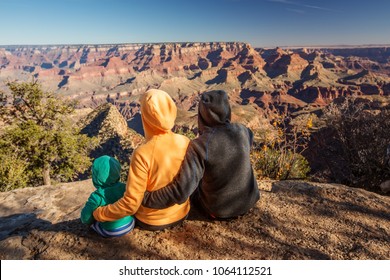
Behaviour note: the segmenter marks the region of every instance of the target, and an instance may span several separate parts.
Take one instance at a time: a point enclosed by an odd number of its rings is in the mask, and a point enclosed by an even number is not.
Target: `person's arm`
[[[93,193],[92,193],[81,212],[80,218],[82,223],[90,225],[91,224],[94,222],[93,211],[98,207],[101,205],[101,197]]]
[[[122,218],[126,216],[134,215],[138,209],[142,202],[146,189],[148,177],[148,164],[144,157],[135,150],[130,165],[129,173],[127,181],[126,190],[123,197],[113,204],[110,204],[106,206],[97,208],[93,213],[93,215],[96,220],[101,222],[106,221],[113,221]]]
[[[159,209],[163,209],[176,204],[183,204],[196,189],[203,176],[205,167],[204,164],[205,154],[199,146],[191,142],[188,147],[185,156],[178,174],[175,177],[171,183],[163,188],[152,192],[145,192],[145,194],[142,205],[149,208]]]

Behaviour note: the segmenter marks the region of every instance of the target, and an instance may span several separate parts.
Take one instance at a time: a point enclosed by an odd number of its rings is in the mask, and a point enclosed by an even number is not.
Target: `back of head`
[[[231,110],[227,93],[222,90],[216,90],[214,91],[206,92],[202,94],[201,99],[199,103],[198,118],[198,124],[200,133],[204,132],[205,127],[212,127],[225,124],[230,123],[231,117]]]
[[[145,133],[145,138],[149,140],[152,136],[169,132],[173,128],[175,121],[177,113],[177,109],[175,104],[170,96],[165,92],[161,90],[155,89],[151,89],[146,92],[140,99],[141,107],[141,113],[143,125]]]
[[[98,158],[94,160],[92,167],[92,179],[93,183],[96,188],[106,188],[111,186],[120,181],[120,171],[121,167],[119,161],[114,158],[106,155]]]

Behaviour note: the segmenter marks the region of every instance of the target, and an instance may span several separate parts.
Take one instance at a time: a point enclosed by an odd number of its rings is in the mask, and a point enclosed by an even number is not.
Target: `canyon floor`
[[[255,207],[246,215],[230,221],[211,221],[206,219],[193,207],[189,217],[183,224],[174,228],[156,232],[145,231],[137,228],[125,236],[114,239],[103,239],[79,221],[80,211],[93,188],[91,180],[71,183],[23,189],[0,193],[0,258],[21,260],[36,259],[48,260],[129,259],[155,260],[166,259],[239,259],[243,260],[260,259],[351,259],[355,260],[374,259],[390,259],[390,197],[334,184],[323,184],[301,181],[260,181],[261,198]]]

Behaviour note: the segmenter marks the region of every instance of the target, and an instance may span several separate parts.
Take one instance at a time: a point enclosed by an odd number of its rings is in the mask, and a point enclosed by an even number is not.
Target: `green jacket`
[[[92,181],[96,189],[90,196],[81,212],[81,221],[85,224],[91,224],[95,221],[93,215],[93,211],[100,206],[104,206],[115,202],[121,198],[125,192],[126,186],[124,183],[119,182],[120,176],[120,171],[121,167],[119,162],[114,158],[107,156],[102,156],[95,160],[92,166]],[[128,216],[112,222],[102,222],[101,225],[105,230],[112,230],[131,222],[134,217]]]

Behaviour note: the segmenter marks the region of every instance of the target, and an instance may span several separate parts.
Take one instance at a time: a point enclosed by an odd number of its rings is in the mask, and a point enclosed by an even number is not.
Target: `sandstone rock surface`
[[[323,184],[300,181],[259,181],[262,196],[255,208],[245,215],[231,221],[212,221],[205,219],[194,206],[189,217],[183,224],[172,229],[155,232],[145,231],[138,228],[125,236],[115,239],[105,239],[98,236],[79,220],[80,211],[93,188],[91,181],[87,180],[72,183],[23,189],[0,193],[0,258],[21,260],[30,259],[80,260],[89,259],[253,259],[390,259],[390,198],[358,189],[349,188],[343,185]]]

